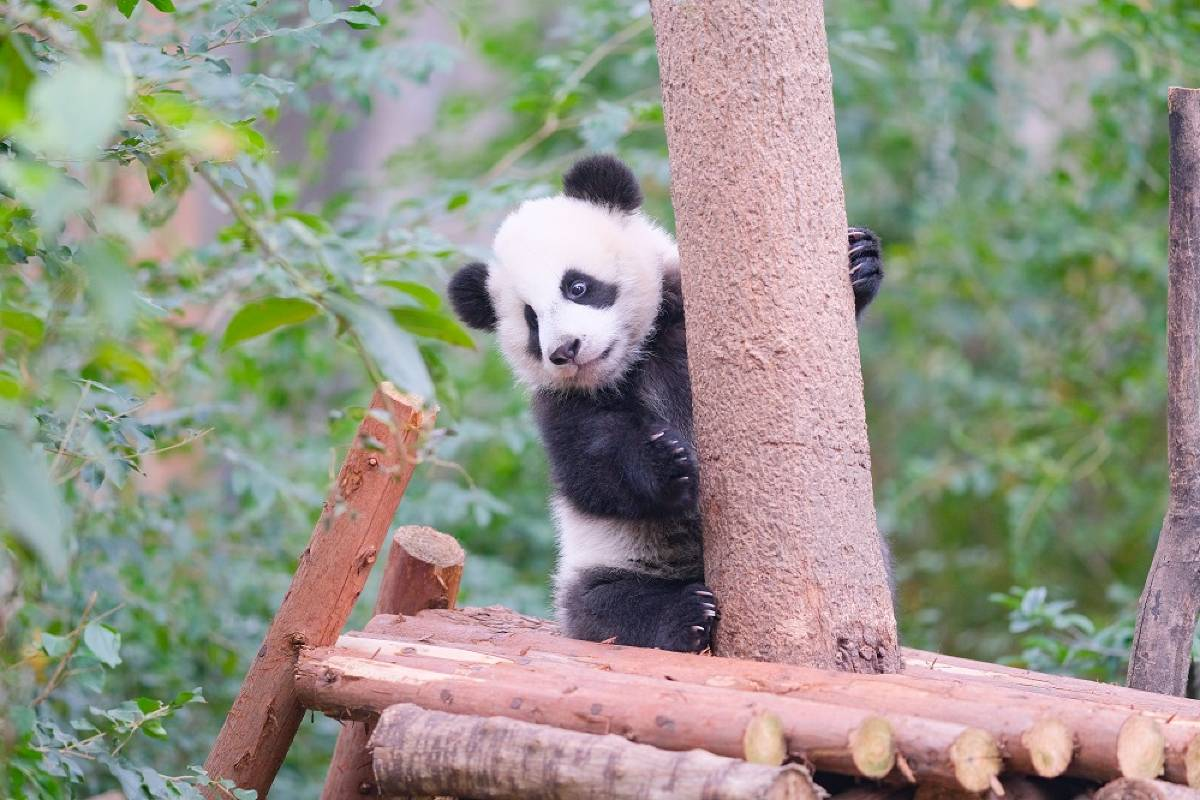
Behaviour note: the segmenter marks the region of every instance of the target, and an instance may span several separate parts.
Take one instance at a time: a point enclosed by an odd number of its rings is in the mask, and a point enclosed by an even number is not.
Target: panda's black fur
[[[588,365],[576,366],[576,353],[590,341],[573,329],[546,343],[532,301],[480,263],[467,265],[452,278],[449,294],[454,308],[465,323],[488,331],[507,324],[507,357],[533,389],[533,409],[547,453],[556,490],[553,505],[560,535],[560,569],[556,581],[556,606],[564,632],[575,638],[693,652],[707,648],[717,616],[717,601],[704,583],[698,504],[698,463],[694,443],[682,293],[673,242],[640,214],[641,191],[629,168],[611,156],[594,156],[578,163],[564,176],[564,196],[597,208],[662,250],[648,260],[661,271],[660,291],[642,302],[657,302],[653,322],[639,340],[621,348],[617,370],[593,386],[546,380],[559,363],[569,376],[582,375]],[[528,225],[524,240],[514,234],[503,238],[504,270],[521,273],[524,255],[539,263],[533,283],[553,314],[590,314],[566,303],[589,304],[599,313],[630,314],[620,305],[623,271],[648,267],[613,266],[615,281],[592,276],[575,264],[569,237],[559,248],[562,263],[548,262],[537,241],[538,227]],[[849,263],[857,314],[874,298],[883,277],[879,239],[867,229],[849,230]],[[572,224],[575,215],[596,214],[559,199],[517,213],[546,215],[547,224]],[[581,216],[577,234],[587,237],[593,217]],[[588,361],[603,366],[614,344]],[[524,314],[525,330],[516,328],[516,314]],[[518,352],[518,336],[527,336],[524,353]],[[553,292],[540,284],[557,281]]]

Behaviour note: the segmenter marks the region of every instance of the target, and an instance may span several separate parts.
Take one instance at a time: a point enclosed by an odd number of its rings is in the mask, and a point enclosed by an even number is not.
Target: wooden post
[[[305,712],[295,696],[294,669],[300,649],[331,644],[337,639],[365,582],[416,464],[416,446],[424,428],[433,424],[434,413],[420,411],[418,403],[401,395],[388,383],[377,389],[369,411],[361,423],[305,551],[301,555],[290,586],[247,673],[240,690],[204,765],[213,779],[231,779],[238,787],[256,790],[264,800]]]
[[[821,0],[733,0],[715,4],[692,0],[654,0],[651,4],[658,48],[687,318],[687,339],[701,477],[705,570],[721,608],[716,654],[863,672],[896,672],[901,666],[885,553],[876,524],[854,310],[847,258],[847,231]]]
[[[395,532],[374,608],[376,614],[414,614],[422,610],[454,608],[466,555],[454,538],[427,527],[405,526]],[[321,796],[322,800],[344,800],[359,796],[380,796],[367,747],[374,725],[370,722],[347,721],[340,732]]]
[[[1167,333],[1169,504],[1141,600],[1129,665],[1128,684],[1134,688],[1181,696],[1185,694],[1200,598],[1200,383],[1200,157],[1200,89],[1169,88],[1168,96],[1170,159]]]
[[[806,769],[798,765],[774,766],[747,763],[698,750],[671,752],[627,741],[620,736],[579,733],[505,718],[456,715],[405,704],[392,706],[384,711],[371,742],[380,788],[387,794],[450,794],[482,800],[579,800],[608,797],[644,800],[814,800],[823,795],[814,786]]]

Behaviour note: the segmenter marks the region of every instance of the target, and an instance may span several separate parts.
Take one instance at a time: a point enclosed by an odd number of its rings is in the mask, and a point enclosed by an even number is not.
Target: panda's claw
[[[710,646],[713,629],[719,617],[711,590],[701,582],[686,585],[680,595],[670,601],[662,618],[660,631],[655,646],[664,649],[696,653],[700,653]]]
[[[706,590],[696,590],[694,593],[698,596],[707,597],[711,598],[714,597],[714,593],[710,591]]]
[[[855,300],[856,313],[860,313],[871,301],[877,293],[884,276],[881,259],[881,243],[879,237],[869,229],[851,227],[848,232],[849,245],[848,254],[849,268]]]
[[[650,441],[653,442],[657,441],[667,434],[665,430],[664,430],[653,434],[649,438]]]

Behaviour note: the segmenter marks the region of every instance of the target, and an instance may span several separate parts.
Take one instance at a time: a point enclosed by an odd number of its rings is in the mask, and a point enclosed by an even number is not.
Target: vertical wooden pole
[[[854,309],[848,268],[847,235],[822,0],[652,0],[683,280],[696,435],[700,457],[706,578],[716,593],[722,616],[716,638],[717,654],[864,672],[895,672],[901,665],[885,553],[876,523]]]
[[[454,538],[427,527],[408,526],[399,528],[394,535],[374,610],[375,614],[415,614],[421,610],[454,608],[466,554]],[[372,758],[367,746],[374,727],[374,723],[346,721],[339,735],[321,796],[321,800],[342,800],[362,796],[380,796],[372,768]]]
[[[1170,161],[1167,331],[1167,408],[1169,487],[1168,508],[1141,599],[1129,666],[1128,683],[1133,688],[1181,696],[1185,695],[1200,597],[1200,115],[1200,89],[1170,88],[1168,94]]]
[[[256,790],[264,800],[304,715],[295,693],[293,672],[299,648],[334,644],[364,586],[416,464],[416,446],[424,428],[433,424],[434,412],[422,412],[417,402],[400,394],[388,383],[378,388],[348,452],[288,590],[247,673],[240,690],[204,765],[213,779],[231,779],[238,787]],[[225,797],[207,789],[209,798]]]

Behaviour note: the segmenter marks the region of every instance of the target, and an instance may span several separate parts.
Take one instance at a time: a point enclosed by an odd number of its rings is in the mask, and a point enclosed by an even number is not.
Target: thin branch
[[[97,600],[97,593],[93,591],[89,597],[81,616],[79,625],[70,634],[71,642],[67,651],[60,660],[47,683],[33,700],[30,706],[35,707],[46,700],[57,686],[64,674],[67,666],[75,653],[82,637],[82,633],[88,622],[88,618]]]

